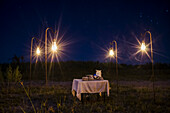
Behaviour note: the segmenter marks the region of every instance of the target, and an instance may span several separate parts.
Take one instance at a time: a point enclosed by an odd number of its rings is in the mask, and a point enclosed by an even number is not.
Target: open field
[[[120,81],[119,92],[117,97],[116,91],[116,87],[114,82],[110,82],[111,89],[110,92],[110,96],[106,97],[106,101],[101,97],[97,98],[97,94],[92,94],[84,96],[84,105],[76,97],[72,97],[71,90],[72,81],[66,82],[49,82],[48,86],[44,85],[43,81],[33,81],[30,94],[30,98],[35,108],[36,112],[41,113],[48,112],[52,113],[53,112],[58,113],[56,112],[71,113],[89,113],[87,112],[98,113],[103,112],[110,113],[114,112],[123,113],[135,112],[140,113],[150,113],[154,112],[159,113],[170,113],[170,81],[159,81],[155,82],[156,86],[156,103],[153,102],[152,83],[148,81]],[[30,113],[34,112],[34,110],[28,96],[26,94],[23,87],[24,86],[28,92],[28,82],[23,82],[23,86],[21,83],[12,84],[12,82],[9,87],[2,86],[0,90],[0,112],[8,112],[17,113],[25,111],[26,113]]]
[[[96,69],[101,70],[102,70],[102,76],[110,81],[114,81],[116,77],[115,67],[115,63],[111,62],[101,63],[102,62],[83,61],[65,61],[67,62],[62,62],[56,63],[58,62],[52,63],[48,63],[47,68],[48,66],[48,80],[59,81],[71,81],[75,78],[82,78],[82,77],[87,75],[88,74],[92,74],[92,75],[96,73]],[[138,65],[137,65],[118,64],[118,72],[119,80],[126,81],[146,81],[150,80],[152,73],[152,66],[150,63],[146,63],[148,64]],[[30,64],[31,63],[27,62],[26,63],[22,63],[18,64],[14,63],[8,64],[0,64],[1,69],[3,78],[7,81],[8,78],[7,78],[6,74],[9,67],[9,65],[11,65],[13,73],[17,66],[19,66],[19,71],[21,72],[22,76],[22,80],[29,80],[30,78]],[[170,64],[154,63],[154,68],[155,80],[158,81],[170,80]],[[45,80],[45,64],[42,62],[38,62],[36,63],[32,63],[32,72],[31,79],[34,80]]]
[[[49,82],[47,86],[45,84],[45,71],[43,63],[37,63],[32,65],[32,73],[31,77],[32,83],[31,88],[29,88],[30,71],[29,67],[29,63],[24,63],[19,65],[15,64],[1,64],[0,77],[0,113],[18,113],[22,112],[31,113],[35,112],[40,113],[93,113],[114,113],[112,112],[121,113],[170,113],[170,75],[169,64],[154,64],[155,79],[155,83],[156,101],[154,104],[153,97],[153,92],[151,78],[152,73],[150,64],[140,65],[133,65],[119,64],[118,66],[119,91],[117,96],[116,81],[115,64],[111,63],[89,62],[70,61],[68,62],[60,62],[60,67],[57,62],[50,67],[51,64],[48,64],[48,78]],[[111,89],[110,90],[110,96],[106,98],[105,103],[103,96],[98,98],[98,94],[89,94],[84,96],[84,104],[75,97],[73,97],[71,92],[72,80],[75,78],[81,78],[89,74],[95,74],[95,69],[101,69],[103,78],[109,80]],[[24,82],[16,82],[20,80]]]

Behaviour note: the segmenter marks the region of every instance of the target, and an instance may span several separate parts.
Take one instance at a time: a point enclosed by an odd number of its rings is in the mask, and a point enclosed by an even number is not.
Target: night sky
[[[155,1],[157,0],[149,1],[138,0],[131,2],[128,0],[123,1],[119,0],[50,0],[33,0],[35,1],[27,0],[0,0],[0,15],[1,13],[0,23],[1,27],[0,28],[0,49],[1,53],[0,58],[0,63],[10,62],[12,57],[15,55],[20,56],[24,56],[24,61],[29,61],[31,38],[34,36],[44,40],[44,35],[46,27],[51,27],[55,29],[59,28],[59,36],[62,36],[64,33],[63,41],[71,42],[65,48],[65,55],[63,55],[61,60],[68,61],[66,60],[87,61],[106,61],[105,54],[106,54],[105,50],[110,47],[109,43],[113,40],[116,40],[118,44],[118,49],[119,63],[137,63],[136,57],[132,55],[137,49],[133,46],[138,44],[136,37],[142,42],[141,34],[148,30],[152,33],[153,40],[154,56],[154,62],[170,63],[170,3],[168,1]]]

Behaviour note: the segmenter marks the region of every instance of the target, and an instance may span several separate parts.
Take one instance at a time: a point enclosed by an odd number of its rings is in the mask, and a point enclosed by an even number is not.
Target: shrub
[[[0,69],[0,84],[1,82],[4,86],[4,78],[1,70],[1,66]]]
[[[14,83],[21,81],[22,75],[19,70],[19,66],[17,66],[17,68],[13,71],[11,66],[9,64],[9,66],[6,71],[7,78],[8,82],[16,82]]]
[[[21,81],[22,75],[19,70],[19,66],[16,66],[18,67],[14,70],[13,74],[14,78],[14,82],[18,82]]]
[[[8,82],[12,82],[13,80],[12,68],[9,64],[9,66],[6,71],[7,78]]]

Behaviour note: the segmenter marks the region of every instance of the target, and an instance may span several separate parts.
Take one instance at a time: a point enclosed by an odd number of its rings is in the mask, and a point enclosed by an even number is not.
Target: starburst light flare
[[[141,50],[144,51],[146,50],[146,47],[144,42],[142,42],[141,46]]]
[[[58,48],[57,49],[56,41],[52,42],[52,51],[55,52],[56,52]]]
[[[39,56],[41,52],[40,51],[39,47],[37,47],[36,54]]]
[[[110,49],[109,52],[109,56],[112,57],[114,56],[114,52],[113,49]]]

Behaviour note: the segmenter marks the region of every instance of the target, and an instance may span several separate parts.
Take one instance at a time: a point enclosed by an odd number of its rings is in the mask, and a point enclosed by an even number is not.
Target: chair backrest
[[[101,70],[96,70],[96,75],[102,77],[102,73]]]

